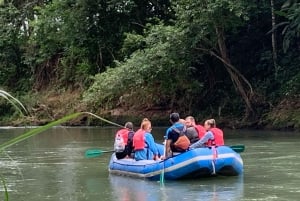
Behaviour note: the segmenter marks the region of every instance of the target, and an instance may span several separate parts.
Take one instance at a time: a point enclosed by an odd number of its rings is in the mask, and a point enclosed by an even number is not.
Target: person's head
[[[170,119],[171,123],[175,123],[179,121],[180,117],[178,113],[171,113],[170,115]]]
[[[208,130],[211,128],[212,128],[216,127],[216,123],[215,119],[209,119],[205,121],[204,126],[205,129]]]
[[[185,123],[187,127],[195,126],[196,125],[194,117],[190,116],[188,116],[187,118],[186,116]]]
[[[131,122],[126,122],[125,124],[125,128],[130,129],[128,130],[133,130],[133,123]]]
[[[143,130],[148,131],[146,132],[151,132],[152,129],[150,120],[146,118],[144,118],[141,123],[141,127],[139,127]]]

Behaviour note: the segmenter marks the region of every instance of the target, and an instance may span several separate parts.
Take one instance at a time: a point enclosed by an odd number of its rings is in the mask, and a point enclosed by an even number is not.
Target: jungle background
[[[0,0],[0,88],[15,96],[25,105],[29,112],[24,116],[17,112],[11,104],[0,98],[0,124],[17,126],[24,125],[42,125],[71,113],[81,111],[88,111],[122,124],[129,119],[138,125],[142,117],[149,117],[155,125],[168,125],[168,114],[174,111],[179,112],[182,117],[193,114],[199,123],[208,118],[215,118],[221,127],[238,128],[264,128],[300,130],[300,2],[294,0],[149,0]],[[68,125],[102,125],[104,123],[85,117],[69,122]]]

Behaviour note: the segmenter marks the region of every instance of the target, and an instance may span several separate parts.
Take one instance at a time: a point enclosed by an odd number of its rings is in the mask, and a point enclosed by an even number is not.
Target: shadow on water
[[[188,181],[170,181],[166,182],[164,186],[160,186],[159,182],[153,181],[143,180],[124,177],[114,175],[110,175],[109,178],[112,190],[112,197],[117,201],[151,201],[162,200],[166,201],[187,200],[205,200],[210,201],[233,200],[240,200],[243,196],[243,177],[219,177],[200,180]]]

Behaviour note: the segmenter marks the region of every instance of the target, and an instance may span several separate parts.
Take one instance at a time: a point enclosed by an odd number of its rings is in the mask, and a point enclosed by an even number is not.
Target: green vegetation
[[[84,115],[87,116],[91,116],[101,120],[109,124],[116,126],[122,127],[121,125],[117,124],[92,113],[86,112],[79,112],[71,114],[57,120],[51,122],[43,126],[32,129],[23,134],[1,144],[0,145],[0,154],[4,151],[9,147],[29,138],[41,133],[45,131],[54,126],[60,125],[66,122]],[[2,97],[8,102],[12,104],[14,109],[15,109],[23,115],[24,115],[28,112],[27,111],[21,102],[17,99],[5,91],[1,90],[0,91],[0,97]],[[9,200],[9,195],[7,190],[7,186],[4,178],[0,174],[0,180],[1,180],[4,191],[4,200],[7,201]]]
[[[1,177],[0,179],[2,183],[4,190],[4,201],[8,201],[9,199],[9,195],[7,189],[6,183],[4,179]]]
[[[173,1],[165,0],[152,1],[144,0],[109,0],[103,1],[98,0],[0,1],[0,88],[17,96],[26,106],[30,115],[24,118],[14,111],[11,104],[0,99],[1,124],[19,125],[24,123],[43,124],[79,111],[88,111],[118,119],[123,118],[139,119],[144,115],[158,121],[164,119],[170,111],[179,111],[183,116],[193,115],[199,120],[212,117],[216,118],[222,125],[236,128],[241,126],[299,129],[300,53],[299,43],[300,33],[300,3],[295,0],[270,0],[256,1],[234,0],[177,0]],[[95,124],[82,120],[69,124]]]

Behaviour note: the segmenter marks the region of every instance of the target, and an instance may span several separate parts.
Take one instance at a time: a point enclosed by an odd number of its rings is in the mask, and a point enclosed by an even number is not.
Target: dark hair
[[[133,123],[131,122],[126,122],[125,124],[125,128],[127,128],[131,130],[133,130]]]
[[[179,121],[180,117],[178,113],[171,113],[170,116],[170,120],[174,123]]]

